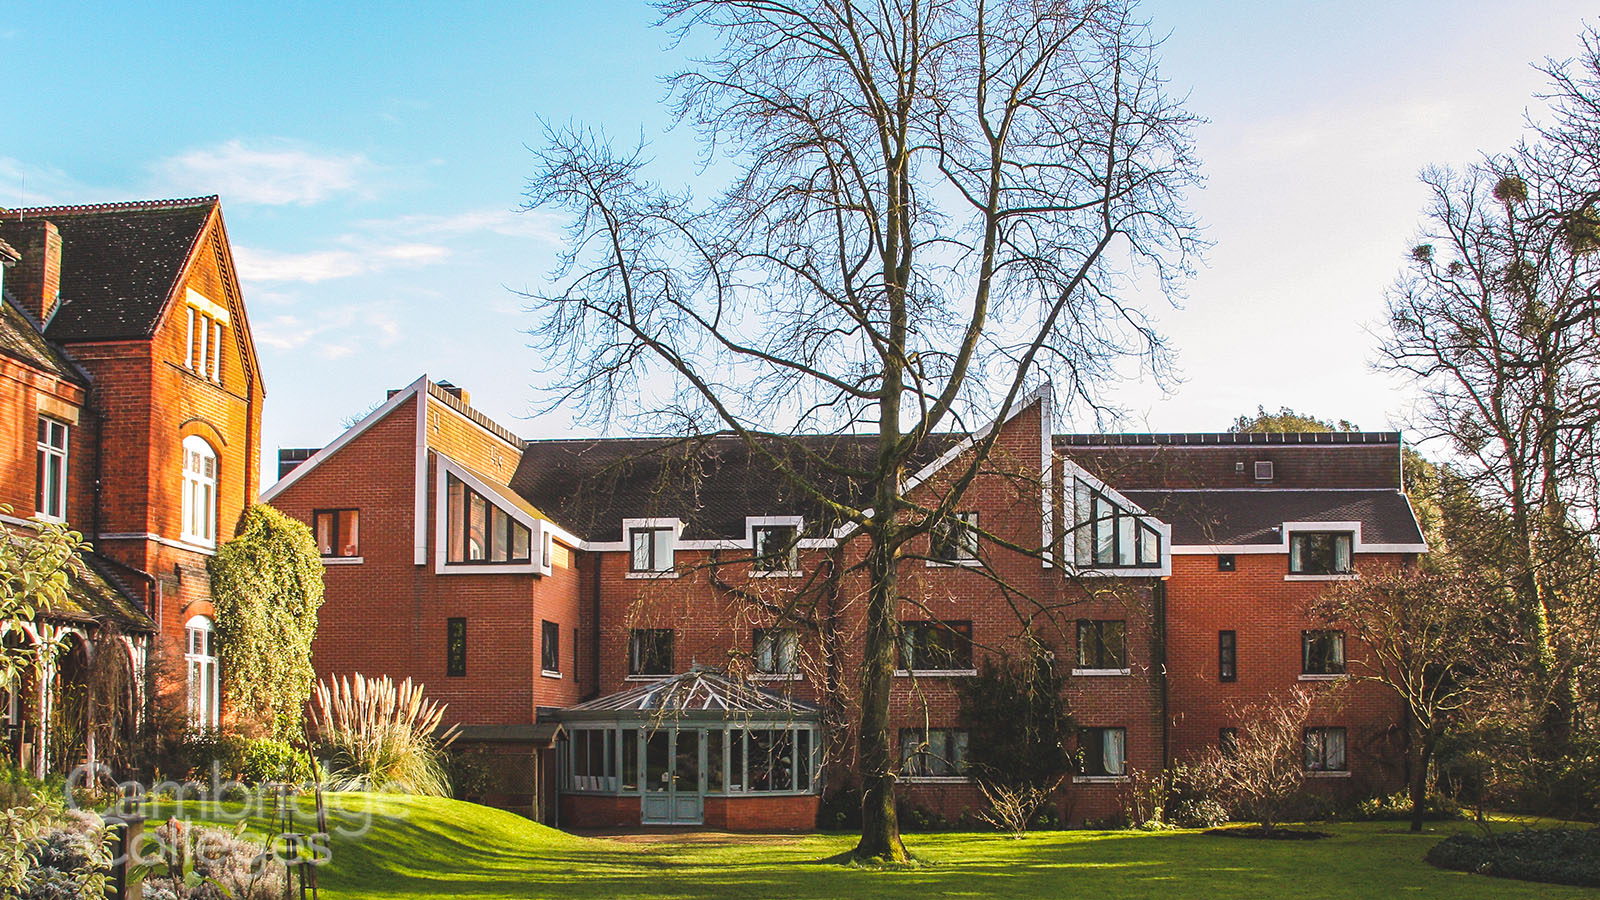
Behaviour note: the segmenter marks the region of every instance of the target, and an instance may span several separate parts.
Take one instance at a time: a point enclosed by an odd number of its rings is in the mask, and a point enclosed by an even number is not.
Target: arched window
[[[216,544],[217,496],[217,461],[215,453],[205,440],[197,436],[190,436],[183,440],[182,539],[210,546]]]
[[[194,616],[186,624],[186,651],[185,655],[188,677],[188,712],[191,725],[201,728],[216,728],[220,720],[220,674],[214,643],[214,629],[212,620],[205,616]]]

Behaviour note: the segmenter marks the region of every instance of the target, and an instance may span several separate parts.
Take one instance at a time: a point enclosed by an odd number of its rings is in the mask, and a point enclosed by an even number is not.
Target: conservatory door
[[[645,734],[645,782],[642,800],[641,823],[656,825],[701,824],[703,820],[703,797],[700,732],[696,730],[680,730],[663,728]]]

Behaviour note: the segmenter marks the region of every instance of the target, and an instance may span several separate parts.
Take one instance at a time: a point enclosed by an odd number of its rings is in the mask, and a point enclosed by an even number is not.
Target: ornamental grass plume
[[[450,786],[443,759],[444,752],[457,735],[457,726],[440,729],[446,706],[425,698],[422,684],[414,685],[409,678],[397,685],[388,677],[370,678],[357,674],[316,686],[311,721],[313,733],[326,759],[328,789],[344,791],[372,790],[432,796],[450,796]]]

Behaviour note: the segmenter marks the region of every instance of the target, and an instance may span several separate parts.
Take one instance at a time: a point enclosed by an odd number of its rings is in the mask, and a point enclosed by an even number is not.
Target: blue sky
[[[0,115],[0,207],[220,193],[269,389],[263,450],[269,472],[278,446],[321,446],[349,419],[424,372],[470,389],[475,404],[530,438],[574,431],[569,412],[526,418],[540,401],[537,359],[522,332],[534,322],[510,288],[539,286],[561,238],[558,219],[515,212],[542,118],[578,120],[653,141],[662,180],[693,179],[690,136],[668,130],[658,79],[680,59],[641,2],[472,3],[86,4],[23,0],[0,15],[0,54],[8,71]],[[1220,430],[1238,413],[1283,405],[1377,429],[1405,423],[1407,390],[1369,369],[1385,289],[1397,272],[1424,200],[1415,175],[1425,164],[1458,164],[1513,143],[1541,82],[1530,61],[1574,53],[1586,3],[1546,0],[1517,13],[1505,2],[1297,3],[1148,1],[1142,9],[1168,38],[1162,72],[1211,123],[1198,134],[1208,185],[1191,200],[1215,245],[1180,310],[1148,298],[1178,352],[1184,380],[1170,395],[1137,381],[1115,389],[1134,430]]]

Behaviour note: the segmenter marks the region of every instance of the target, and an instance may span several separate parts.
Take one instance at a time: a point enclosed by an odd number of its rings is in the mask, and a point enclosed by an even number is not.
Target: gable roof
[[[0,214],[0,232],[6,223],[37,218],[47,219],[57,227],[62,239],[61,301],[44,331],[51,341],[68,342],[137,339],[152,336],[162,312],[218,204],[218,196],[75,206],[8,209]]]

